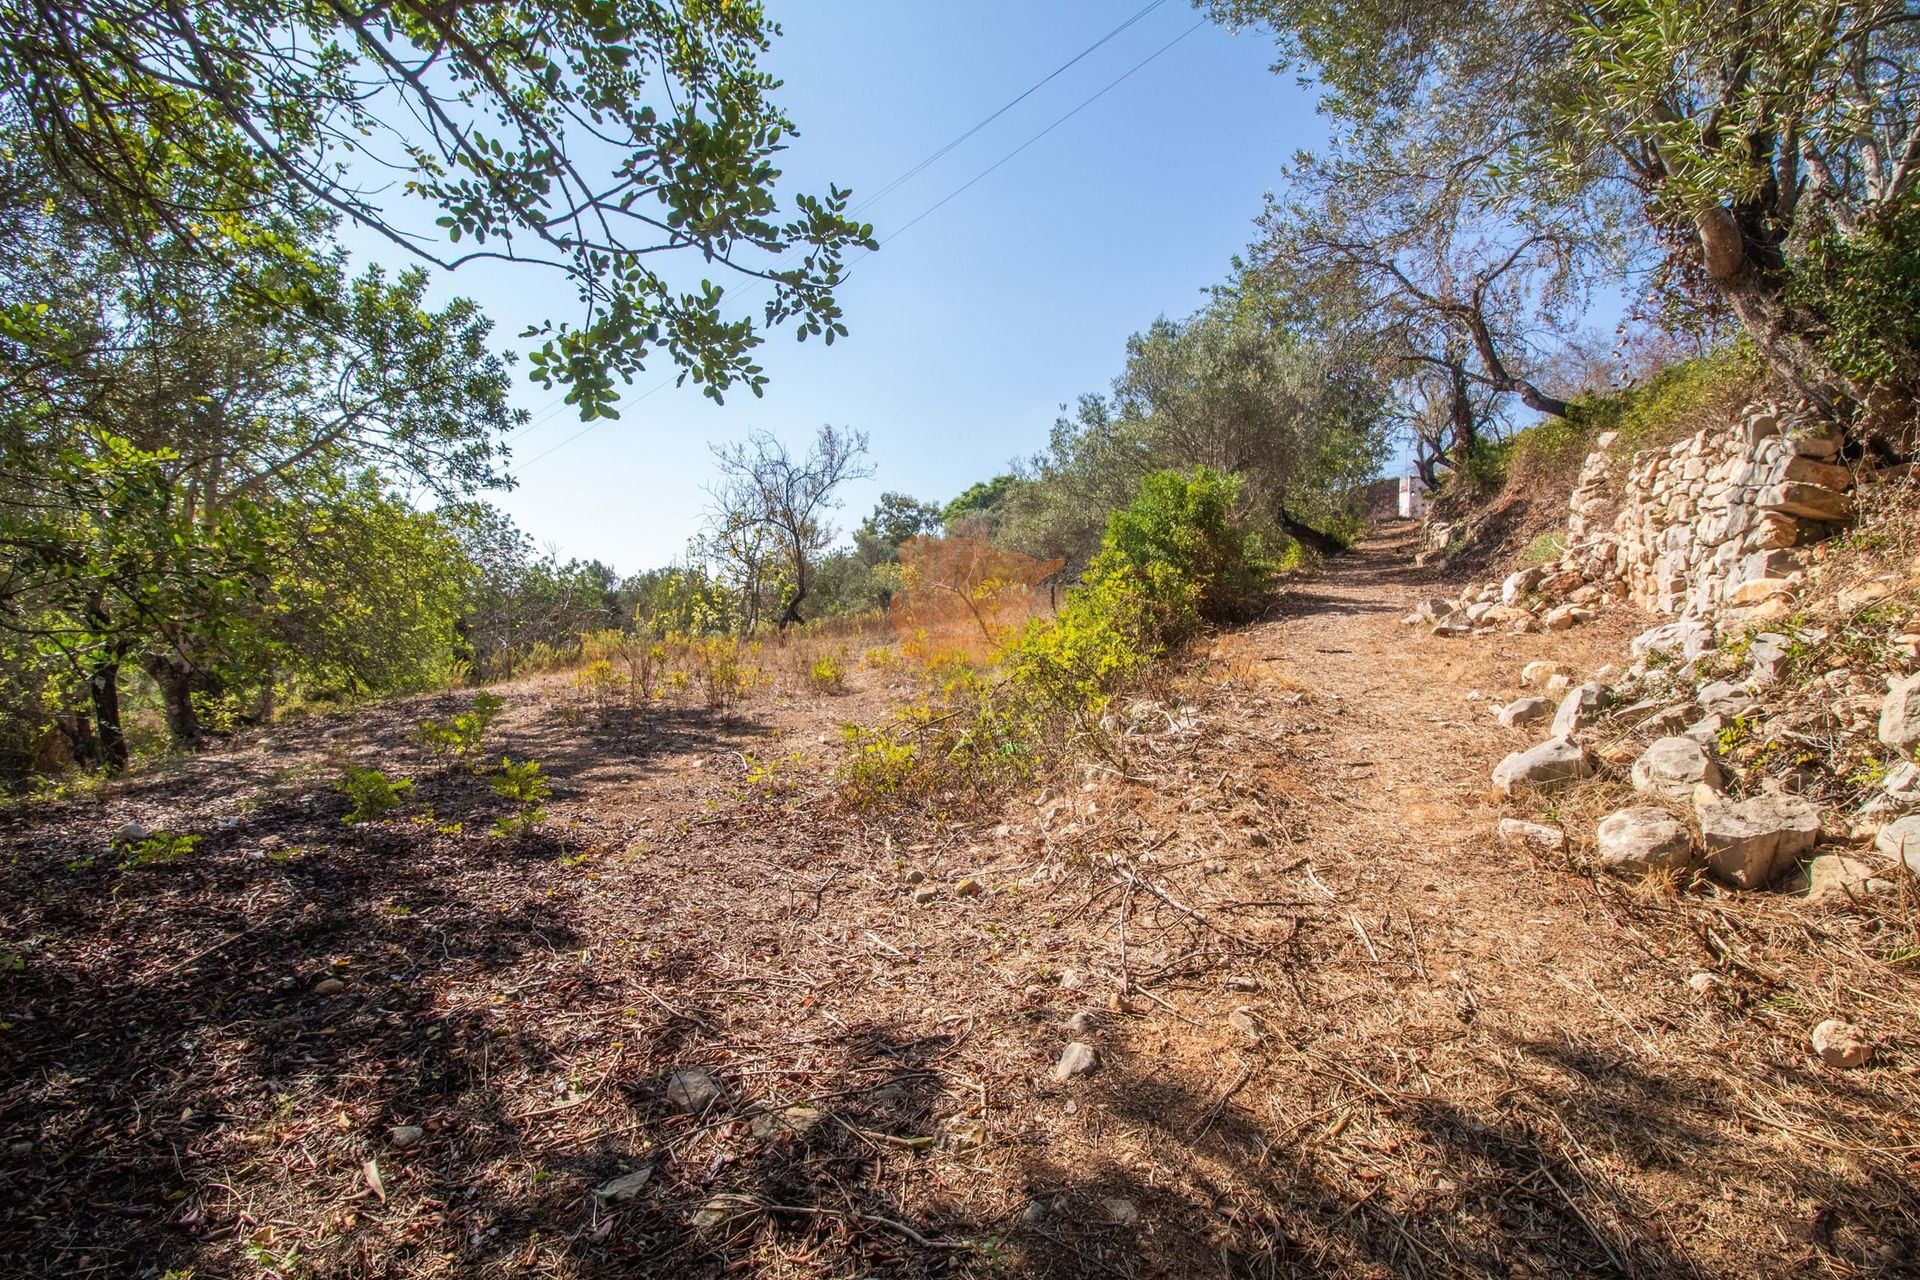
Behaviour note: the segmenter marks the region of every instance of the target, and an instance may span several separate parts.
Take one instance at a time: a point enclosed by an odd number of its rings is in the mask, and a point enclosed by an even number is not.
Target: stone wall
[[[1841,443],[1812,422],[1766,404],[1749,408],[1735,427],[1700,432],[1669,447],[1617,457],[1614,433],[1601,435],[1583,467],[1570,502],[1568,549],[1557,568],[1579,573],[1586,582],[1622,582],[1630,600],[1653,612],[1692,617],[1713,616],[1731,608],[1780,614],[1802,580],[1804,548],[1842,529],[1852,516],[1852,474],[1835,460]]]

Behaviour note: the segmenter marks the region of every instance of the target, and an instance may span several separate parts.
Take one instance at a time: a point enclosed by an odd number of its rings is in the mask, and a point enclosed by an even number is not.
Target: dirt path
[[[1490,765],[1510,747],[1486,711],[1533,657],[1590,667],[1618,652],[1635,621],[1620,615],[1576,633],[1444,641],[1398,625],[1422,585],[1403,536],[1378,540],[1292,591],[1276,619],[1221,638],[1155,698],[1116,708],[1123,755],[982,814],[954,802],[887,817],[844,813],[830,783],[838,722],[873,719],[915,687],[899,669],[862,669],[845,699],[795,692],[730,720],[681,709],[594,722],[554,679],[511,688],[503,749],[545,760],[560,792],[538,840],[484,835],[495,805],[481,781],[407,756],[414,703],[290,734],[285,753],[240,750],[91,799],[6,813],[0,943],[23,967],[0,978],[10,1056],[0,1063],[0,1247],[44,1275],[579,1276],[627,1275],[1448,1276],[1903,1274],[1911,1264],[1915,1131],[1902,1067],[1837,1080],[1807,1062],[1804,1030],[1851,991],[1804,952],[1808,929],[1853,946],[1846,924],[1759,900],[1639,895],[1494,844]],[[421,813],[377,831],[345,833],[323,779],[350,752],[415,769]],[[71,865],[128,817],[208,834],[188,864],[138,873]],[[690,1116],[668,1083],[698,1069],[721,1093]],[[1071,1040],[1098,1051],[1097,1070],[1062,1081],[1052,1067]],[[1912,1001],[1896,976],[1876,997]]]

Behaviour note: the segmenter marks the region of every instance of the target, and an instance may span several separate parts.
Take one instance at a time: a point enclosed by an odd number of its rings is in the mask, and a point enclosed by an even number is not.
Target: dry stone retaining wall
[[[1669,447],[1617,457],[1615,433],[1602,434],[1584,464],[1570,502],[1568,549],[1557,567],[1561,574],[1578,573],[1584,581],[1622,583],[1630,600],[1653,612],[1692,617],[1714,616],[1730,609],[1780,612],[1803,578],[1803,548],[1836,532],[1852,518],[1851,473],[1834,461],[1841,443],[1814,422],[1767,405],[1749,407],[1734,430],[1702,431]]]

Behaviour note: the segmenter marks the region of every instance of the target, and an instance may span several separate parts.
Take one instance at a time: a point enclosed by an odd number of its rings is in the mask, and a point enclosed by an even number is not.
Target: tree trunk
[[[121,721],[118,686],[119,664],[117,658],[96,663],[89,675],[89,694],[97,729],[100,760],[109,775],[123,774],[129,766],[129,753]]]
[[[1847,404],[1864,400],[1862,392],[1821,357],[1807,335],[1819,331],[1819,318],[1795,309],[1787,298],[1787,274],[1784,252],[1768,218],[1768,198],[1706,210],[1695,219],[1705,271],[1775,374],[1809,399],[1827,418],[1841,418]]]
[[[197,684],[193,667],[182,659],[171,656],[150,658],[142,665],[160,688],[166,720],[173,746],[194,751],[201,745],[203,733],[192,699]]]
[[[1346,546],[1334,537],[1297,520],[1282,507],[1277,510],[1277,521],[1288,534],[1319,554],[1325,556],[1341,554],[1347,550]]]

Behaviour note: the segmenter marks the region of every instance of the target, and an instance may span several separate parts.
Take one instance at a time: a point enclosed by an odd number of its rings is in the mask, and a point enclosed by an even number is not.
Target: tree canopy
[[[250,291],[258,303],[310,313],[331,304],[323,261],[283,228],[323,215],[363,226],[405,258],[451,270],[484,261],[557,270],[577,288],[581,313],[530,329],[534,379],[566,388],[585,418],[613,414],[618,390],[660,354],[715,398],[737,383],[759,392],[765,377],[752,355],[762,328],[791,323],[801,338],[845,333],[835,293],[849,248],[873,245],[870,229],[846,217],[848,191],[798,195],[781,211],[776,160],[795,127],[770,97],[779,86],[758,64],[779,28],[750,0],[705,0],[670,6],[642,0],[561,0],[557,3],[317,5],[251,0],[180,6],[140,0],[5,0],[0,6],[0,126],[124,253],[136,254],[156,236]],[[727,296],[727,278],[767,291],[757,323]],[[666,259],[695,256],[724,277],[677,283]],[[245,264],[271,254],[280,270],[267,280]]]

